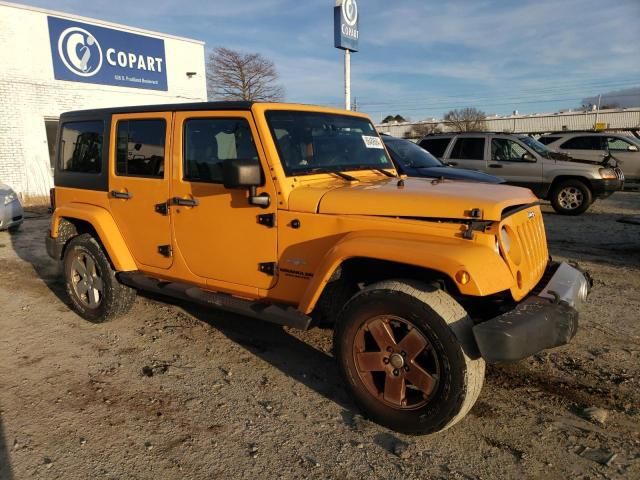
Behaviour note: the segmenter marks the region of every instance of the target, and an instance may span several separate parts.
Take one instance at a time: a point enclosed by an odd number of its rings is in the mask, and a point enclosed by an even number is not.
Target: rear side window
[[[539,142],[544,144],[547,145],[548,145],[560,139],[562,137],[556,136],[543,136],[538,139]]]
[[[449,145],[451,138],[428,138],[423,140],[419,144],[420,146],[436,157],[441,158],[443,157],[448,145]]]
[[[116,174],[123,176],[136,176],[156,178],[162,178],[164,174],[164,167],[166,122],[162,119],[146,119],[142,120],[130,120],[117,122],[117,141]]]
[[[249,124],[245,119],[200,118],[186,120],[184,128],[183,179],[196,182],[223,183],[223,161],[233,159],[254,160],[257,164],[259,161],[257,151],[254,144]]]
[[[62,171],[83,173],[93,173],[97,174],[101,172],[103,135],[104,125],[103,121],[81,121],[77,122],[69,122],[64,124],[62,129],[60,149],[60,168]]]
[[[463,138],[465,137],[457,139],[450,156],[453,159],[484,160],[485,138]]]
[[[598,136],[579,136],[570,139],[562,144],[559,148],[566,149],[593,150],[603,150],[602,142],[602,138]]]

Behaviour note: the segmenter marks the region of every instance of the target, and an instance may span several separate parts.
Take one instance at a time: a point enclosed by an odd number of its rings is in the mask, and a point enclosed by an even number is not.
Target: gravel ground
[[[622,214],[640,214],[640,193],[619,193],[577,218],[561,217],[544,207],[550,250],[556,259],[578,260],[595,277],[595,288],[581,316],[581,327],[572,344],[514,364],[489,367],[485,385],[478,402],[467,418],[441,435],[414,437],[394,433],[364,419],[344,390],[331,356],[331,331],[316,329],[303,333],[219,312],[141,295],[130,315],[101,326],[87,323],[70,311],[56,265],[45,254],[43,239],[49,221],[45,215],[27,219],[19,234],[0,233],[0,478],[118,478],[127,479],[202,478],[443,478],[466,479],[521,478],[640,478],[640,227],[615,223]]]

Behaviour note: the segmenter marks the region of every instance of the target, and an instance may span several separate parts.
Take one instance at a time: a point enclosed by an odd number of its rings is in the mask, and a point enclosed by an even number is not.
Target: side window
[[[163,119],[144,120],[136,120],[118,121],[117,129],[116,174],[122,176],[136,176],[156,178],[164,178],[164,166],[166,123]]]
[[[183,164],[184,180],[213,183],[223,183],[223,161],[233,159],[251,159],[258,163],[258,156],[248,122],[244,119],[228,119],[199,118],[186,120],[184,127]]]
[[[538,139],[539,142],[544,144],[547,145],[548,145],[560,139],[562,137],[556,136],[543,136]]]
[[[511,140],[495,138],[491,142],[491,159],[495,161],[523,161],[522,157],[527,151],[523,146],[518,143]]]
[[[472,138],[458,137],[452,151],[450,158],[454,159],[469,160],[477,160],[481,161],[484,160],[484,156],[485,138]]]
[[[451,138],[428,138],[421,141],[419,145],[430,153],[436,157],[441,158],[443,157],[448,145],[449,145]]]
[[[631,143],[628,142],[619,138],[613,137],[607,137],[608,149],[614,151],[627,151]]]
[[[102,121],[80,121],[78,122],[70,122],[63,124],[62,130],[60,150],[60,168],[62,171],[83,173],[101,173],[103,135],[104,125]]]
[[[559,148],[566,149],[593,150],[602,150],[601,137],[597,136],[577,136],[579,137],[574,137],[563,143]]]

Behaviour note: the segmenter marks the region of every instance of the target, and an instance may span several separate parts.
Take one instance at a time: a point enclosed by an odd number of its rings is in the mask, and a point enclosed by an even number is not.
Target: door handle
[[[170,203],[174,205],[181,206],[185,206],[194,207],[198,205],[199,205],[199,201],[196,199],[192,199],[177,197],[173,197]]]
[[[125,192],[118,191],[114,190],[113,189],[110,193],[110,194],[112,198],[123,199],[131,199],[132,197],[130,193],[125,191]]]
[[[489,164],[489,167],[492,168],[503,168],[503,165],[499,164]]]

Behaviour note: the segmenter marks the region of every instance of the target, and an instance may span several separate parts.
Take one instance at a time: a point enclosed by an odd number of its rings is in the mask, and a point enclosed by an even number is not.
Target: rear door
[[[491,138],[489,167],[494,169],[494,173],[506,179],[508,183],[529,188],[540,197],[546,189],[542,186],[543,174],[543,162],[532,152],[521,143],[513,138],[498,136],[492,136]],[[533,160],[527,160],[522,156],[527,152]]]
[[[169,196],[169,169],[171,165],[170,151],[171,153],[170,136],[172,114],[168,112],[159,113],[120,114],[112,117],[110,144],[109,175],[109,199],[111,212],[135,260],[145,266],[167,269],[172,265],[171,248],[171,233],[169,212],[155,206],[165,204]]]
[[[445,161],[449,163],[454,167],[467,169],[484,171],[490,173],[500,175],[500,172],[488,171],[485,159],[485,154],[486,142],[485,135],[479,135],[477,136],[459,136],[454,139],[453,145],[449,147],[449,152]]]

